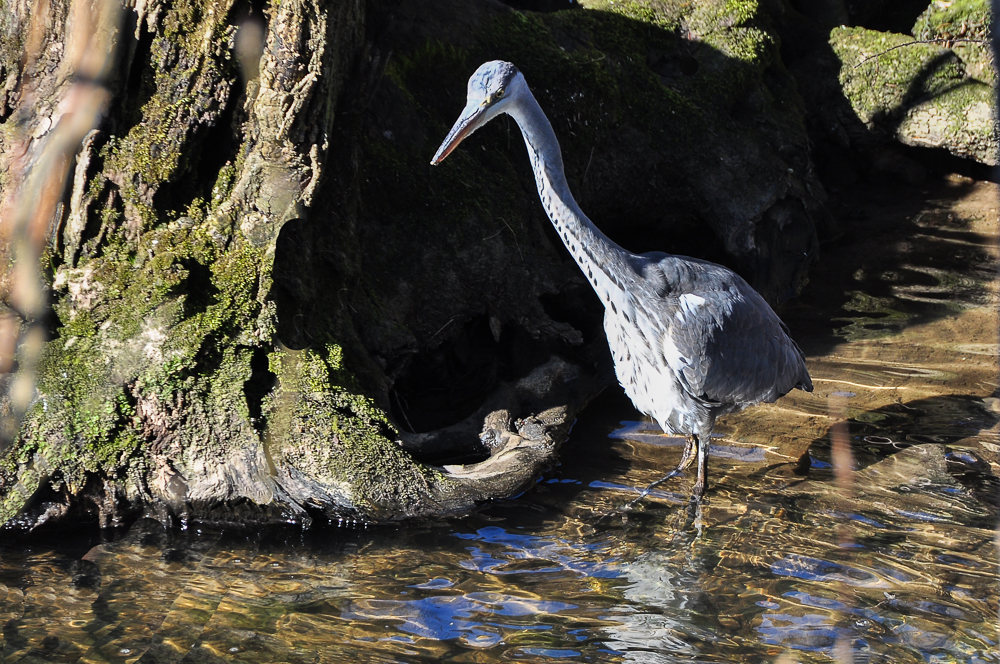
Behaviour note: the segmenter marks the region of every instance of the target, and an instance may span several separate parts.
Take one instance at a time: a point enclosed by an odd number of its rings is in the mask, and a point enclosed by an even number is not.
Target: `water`
[[[3,662],[498,662],[502,661],[691,662],[1000,662],[997,473],[1000,468],[997,389],[996,188],[952,178],[907,199],[874,188],[855,202],[871,218],[869,239],[827,247],[826,263],[801,301],[782,312],[807,353],[817,389],[722,421],[713,445],[708,498],[699,510],[687,502],[691,476],[668,483],[627,516],[614,510],[679,460],[681,441],[658,435],[616,390],[608,390],[577,423],[559,465],[523,496],[495,503],[470,516],[387,527],[333,528],[315,531],[236,532],[207,529],[167,534],[155,523],[140,520],[128,532],[0,546],[0,615]],[[839,441],[848,441],[854,473],[836,475],[831,465]]]

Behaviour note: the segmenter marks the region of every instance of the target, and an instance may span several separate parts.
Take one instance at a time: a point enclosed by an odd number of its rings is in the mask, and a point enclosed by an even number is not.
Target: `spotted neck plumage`
[[[531,92],[525,87],[523,92],[507,112],[514,118],[520,128],[526,144],[542,205],[561,239],[606,306],[610,307],[629,299],[627,284],[623,283],[631,271],[628,260],[632,255],[601,232],[581,210],[571,193],[565,175],[560,146],[550,123]]]

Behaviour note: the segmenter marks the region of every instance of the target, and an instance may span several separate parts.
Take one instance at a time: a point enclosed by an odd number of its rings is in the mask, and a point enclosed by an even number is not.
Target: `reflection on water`
[[[166,533],[153,522],[140,521],[117,539],[0,544],[0,615],[3,662],[403,662],[426,661],[771,662],[784,655],[803,662],[999,662],[996,473],[1000,465],[996,384],[996,289],[985,263],[996,264],[996,211],[985,219],[968,212],[967,197],[957,201],[931,200],[896,247],[875,233],[883,264],[852,265],[865,246],[845,248],[844,265],[784,314],[807,352],[817,389],[725,420],[713,442],[710,492],[702,509],[689,507],[690,476],[667,484],[627,516],[614,510],[677,462],[681,443],[640,422],[624,397],[610,389],[579,422],[558,466],[528,493],[465,518],[355,530]],[[829,437],[834,423],[849,437],[857,470],[846,483],[833,478]]]
[[[557,506],[576,499],[581,485],[571,482],[549,483],[539,502],[528,496],[451,523],[417,525],[396,530],[326,531],[321,537],[274,533],[265,537],[209,532],[167,535],[154,522],[138,522],[122,540],[97,545],[84,554],[48,545],[2,552],[4,661],[306,661],[475,661],[571,659],[575,661],[761,661],[792,648],[805,661],[826,661],[839,636],[868,661],[996,661],[998,581],[989,510],[951,476],[939,448],[914,446],[857,474],[858,499],[846,503],[830,482],[806,480],[781,492],[761,491],[749,476],[715,493],[700,514],[657,503],[614,528],[568,516]],[[930,469],[921,482],[911,482],[914,464]]]

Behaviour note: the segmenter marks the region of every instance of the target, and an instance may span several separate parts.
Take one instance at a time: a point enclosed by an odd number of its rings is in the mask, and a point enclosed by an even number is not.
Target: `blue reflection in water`
[[[582,653],[574,650],[560,649],[528,648],[521,651],[526,654],[531,655],[542,656],[552,658],[571,658],[580,657]]]
[[[944,516],[936,515],[921,511],[914,511],[899,509],[895,510],[897,514],[914,520],[938,523],[952,522],[954,518],[953,516]]]
[[[819,597],[805,592],[797,591],[792,591],[784,594],[785,597],[796,600],[803,605],[808,606],[832,610],[845,611],[850,609],[845,603],[831,598]]]
[[[411,585],[407,587],[418,589],[438,589],[447,588],[453,586],[454,582],[448,579],[442,578],[434,578],[424,583]]]
[[[644,489],[644,487],[626,485],[626,484],[605,481],[601,480],[594,480],[589,483],[589,487],[595,489],[609,489],[626,493],[640,494]],[[688,495],[676,492],[672,492],[655,489],[646,494],[653,500],[671,501],[677,503],[685,503],[689,499]]]
[[[886,525],[869,517],[856,513],[832,512],[831,517],[840,517],[845,518],[862,523],[880,529],[887,529]]]
[[[791,553],[786,553],[785,557],[771,564],[770,568],[772,573],[779,576],[786,576],[815,581],[839,581],[858,586],[877,586],[883,583],[877,576],[870,571],[833,562]]]
[[[911,573],[899,568],[880,564],[873,567],[879,574],[896,583],[907,583],[915,581],[920,578],[917,574]],[[902,560],[909,559],[909,557],[897,556],[897,558]]]
[[[957,565],[974,569],[990,569],[991,567],[988,563],[967,558],[952,554],[940,554],[935,558],[939,561],[948,565]]]
[[[521,625],[508,625],[491,621],[492,616],[511,617],[558,613],[577,607],[571,604],[486,592],[479,592],[463,595],[437,596],[416,600],[358,600],[350,603],[342,613],[342,617],[349,620],[387,619],[400,622],[394,626],[401,631],[421,637],[439,640],[457,639],[469,645],[480,647],[493,646],[502,639],[501,629],[516,629],[520,631],[550,630],[551,626],[543,624]]]
[[[492,526],[482,528],[473,533],[452,533],[455,537],[491,545],[500,545],[491,550],[487,547],[468,547],[472,559],[459,562],[463,568],[500,575],[508,574],[570,572],[580,576],[602,578],[617,578],[621,574],[619,565],[615,557],[605,560],[585,560],[580,556],[599,554],[611,547],[607,542],[568,542],[561,539],[545,538],[527,534],[510,532],[502,528]],[[528,570],[516,565],[516,561],[539,561],[552,564]]]
[[[902,602],[897,602],[897,606],[911,609],[917,612],[934,616],[940,616],[967,621],[973,619],[966,612],[957,607],[951,606],[947,606],[941,603],[930,601],[920,601]]]
[[[594,636],[590,629],[565,629],[573,619],[567,613],[581,608],[578,604],[554,599],[542,589],[507,592],[461,592],[467,584],[446,571],[442,574],[404,587],[416,591],[413,599],[360,599],[348,603],[341,612],[341,618],[358,622],[391,621],[393,630],[421,638],[439,641],[454,640],[468,647],[489,648],[500,644],[515,634],[556,633],[545,639],[565,644],[588,641]],[[572,578],[615,578],[621,575],[615,557],[609,555],[610,543],[573,541],[508,531],[501,527],[487,526],[472,532],[452,532],[453,537],[475,544],[465,548],[468,557],[454,561],[463,574],[507,575],[524,574],[541,581],[566,579],[567,571]],[[576,658],[582,654],[573,648],[546,647],[538,645],[518,647],[507,654],[515,658]],[[473,586],[480,587],[490,582],[480,579]],[[566,616],[548,622],[544,616]]]
[[[825,650],[831,648],[839,636],[849,634],[848,629],[833,626],[829,613],[808,613],[804,615],[795,615],[788,613],[770,613],[761,615],[761,624],[756,630],[765,643],[806,650]]]
[[[926,651],[938,649],[953,650],[954,641],[947,635],[940,632],[923,629],[903,623],[899,625],[895,631],[901,643],[905,645]]]

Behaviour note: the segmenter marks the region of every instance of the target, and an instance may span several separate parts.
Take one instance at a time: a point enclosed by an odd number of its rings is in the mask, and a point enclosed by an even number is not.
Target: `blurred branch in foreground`
[[[25,40],[12,123],[14,134],[4,157],[8,168],[0,202],[0,259],[4,268],[0,282],[0,371],[3,375],[3,399],[0,405],[0,454],[17,438],[21,421],[35,394],[35,371],[46,335],[43,320],[47,304],[46,288],[39,268],[49,239],[54,242],[63,218],[67,213],[68,185],[74,169],[74,158],[86,136],[101,123],[111,95],[105,85],[114,63],[114,51],[120,35],[122,7],[116,0],[69,0],[66,6],[58,0],[38,0],[33,9]],[[64,20],[63,44],[51,44],[49,23]],[[53,50],[62,53],[54,70],[48,57]],[[72,186],[82,187],[86,178],[79,178]]]
[[[991,36],[994,68],[1000,60],[1000,27],[995,19],[991,26]],[[994,85],[994,92],[996,96],[994,107],[994,118],[1000,106],[1000,85]],[[998,570],[1000,570],[1000,523],[997,524],[995,541],[998,554]],[[991,5],[993,19],[1000,15],[1000,0],[992,0]],[[997,605],[996,640],[1000,643],[1000,605]],[[995,181],[1000,182],[1000,165],[994,168]],[[997,329],[998,343],[1000,343],[1000,328]],[[1000,265],[998,265],[998,277],[1000,277]],[[1000,388],[998,388],[996,396],[1000,396]],[[1000,494],[996,498],[1000,506]],[[1000,155],[996,163],[1000,164]],[[1000,424],[996,424],[995,428],[1000,428]],[[998,384],[1000,384],[1000,376],[998,376]],[[1000,131],[1000,128],[995,128],[995,131]]]
[[[847,400],[854,393],[834,392],[829,397],[828,408],[833,424],[830,429],[831,455],[835,481],[838,489],[842,506],[842,515],[852,512],[852,501],[854,494],[854,462],[848,428]],[[851,638],[842,633],[837,635],[832,654],[834,661],[838,664],[852,664],[854,647]],[[836,538],[840,549],[848,548],[853,544],[854,538],[851,528],[845,521],[837,524]],[[852,595],[849,588],[841,585],[841,601],[843,606],[841,620],[846,621],[850,620],[849,608],[853,603]]]

